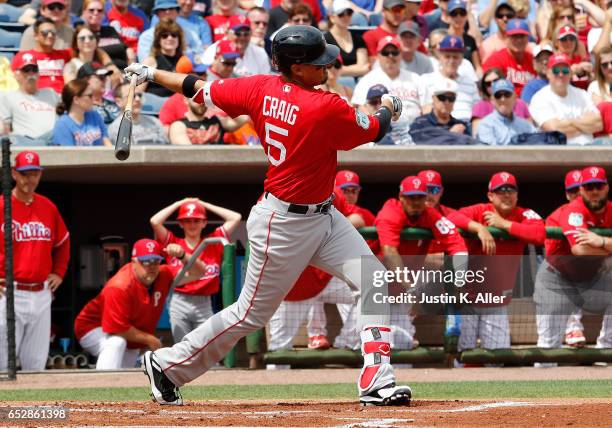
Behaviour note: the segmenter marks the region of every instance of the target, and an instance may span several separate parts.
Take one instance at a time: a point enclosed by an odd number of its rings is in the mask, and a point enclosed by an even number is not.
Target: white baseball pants
[[[135,368],[140,351],[139,349],[127,349],[127,342],[122,336],[112,335],[103,332],[102,327],[97,327],[86,334],[82,337],[79,343],[84,350],[93,355],[98,357],[96,367],[99,370],[108,370],[126,368]]]
[[[461,333],[458,342],[458,352],[476,348],[478,339],[480,339],[480,347],[484,349],[505,349],[510,348],[511,344],[509,319],[507,313],[507,305],[502,306],[488,307],[466,306],[461,309]]]

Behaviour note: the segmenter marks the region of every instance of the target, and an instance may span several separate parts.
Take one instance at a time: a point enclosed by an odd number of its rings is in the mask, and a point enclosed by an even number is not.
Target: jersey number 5
[[[265,121],[265,139],[267,146],[267,156],[269,160],[272,165],[277,166],[281,164],[285,160],[286,156],[286,149],[284,145],[279,141],[271,137],[270,134],[272,132],[280,135],[286,137],[288,136],[288,130],[271,124]],[[277,148],[281,152],[278,158],[273,157],[271,153],[271,148],[272,146]]]

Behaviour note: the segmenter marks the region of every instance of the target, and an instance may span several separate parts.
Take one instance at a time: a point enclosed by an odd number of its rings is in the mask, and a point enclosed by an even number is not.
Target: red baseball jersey
[[[58,50],[54,50],[49,53],[42,52],[33,49],[27,51],[19,52],[16,56],[13,61],[17,60],[17,55],[24,57],[31,56],[36,62],[38,66],[40,75],[37,87],[40,89],[49,87],[61,94],[64,85],[63,70],[66,64],[70,61],[72,57],[70,49]]]
[[[33,202],[29,205],[20,201],[13,196],[11,200],[12,210],[14,277],[16,282],[31,283],[43,283],[51,272],[63,278],[66,272],[70,255],[70,244],[69,233],[63,220],[55,204],[45,197],[35,192]],[[4,243],[0,247],[0,277],[5,278],[5,262]],[[4,242],[4,223],[2,223],[0,234],[1,242]],[[4,208],[4,198],[0,195],[0,213]]]
[[[506,72],[506,78],[514,84],[516,94],[520,97],[523,87],[531,80],[535,78],[537,74],[533,66],[533,57],[531,53],[525,51],[522,61],[519,63],[514,56],[510,53],[508,49],[504,48],[491,54],[483,65],[483,70],[485,71],[495,67],[502,69]]]
[[[133,263],[129,262],[125,265],[109,280],[100,293],[83,308],[77,317],[74,326],[77,341],[90,331],[100,326],[104,332],[110,334],[122,333],[133,327],[150,334],[154,333],[164,307],[165,302],[175,275],[175,271],[171,266],[165,265],[160,266],[159,275],[150,288],[141,283],[135,275],[133,269]],[[131,349],[143,348],[144,344],[128,342],[127,347]]]
[[[233,118],[246,113],[252,118],[269,162],[269,166],[264,184],[264,189],[283,201],[299,204],[321,203],[332,194],[337,166],[337,150],[348,150],[374,140],[378,133],[379,123],[377,118],[363,113],[350,106],[336,94],[313,89],[306,89],[284,80],[282,76],[257,75],[248,77],[210,81],[193,97],[195,101],[220,108]]]
[[[484,256],[480,240],[474,239],[468,240],[469,255],[481,256],[476,258],[470,257],[470,269],[474,271],[480,270],[484,271],[485,284],[466,285],[465,291],[469,292],[473,300],[477,293],[488,292],[492,293],[496,296],[507,296],[501,303],[479,304],[477,306],[497,306],[510,303],[511,293],[514,288],[517,274],[525,247],[529,242],[538,245],[543,245],[546,234],[544,222],[540,216],[532,210],[517,206],[505,219],[513,222],[509,232],[515,239],[495,238],[496,250],[495,256]],[[469,218],[482,224],[486,224],[484,212],[496,212],[491,203],[483,203],[461,208],[460,212]]]
[[[399,200],[394,198],[388,200],[376,217],[376,224],[381,248],[386,245],[398,248],[400,255],[423,255],[427,254],[431,240],[420,240],[400,241],[400,231],[407,227],[423,228],[431,230],[435,240],[440,242],[442,251],[450,255],[461,253],[467,253],[466,245],[455,225],[434,208],[426,207],[422,214],[415,221],[408,218]]]
[[[220,287],[220,280],[221,266],[224,249],[223,245],[219,244],[211,244],[206,247],[199,257],[199,258],[206,266],[204,274],[198,280],[184,284],[175,288],[174,292],[195,295],[211,295],[217,293]],[[178,238],[169,230],[166,238],[163,242],[157,239],[163,249],[169,244],[178,244],[187,252],[191,253],[196,249],[190,247],[187,243],[184,238]],[[210,234],[206,235],[203,239],[215,237],[222,237],[229,240],[229,237],[221,225]],[[178,272],[184,266],[177,258],[167,256],[165,261]]]
[[[605,257],[588,256],[584,257],[573,256],[570,248],[576,244],[575,232],[577,229],[592,228],[608,228],[612,227],[612,202],[607,201],[603,212],[598,214],[593,213],[584,203],[583,198],[579,197],[573,201],[563,206],[558,217],[559,225],[568,241],[557,241],[557,245],[553,245],[549,249],[551,253],[547,253],[547,261],[572,282],[581,282],[590,280],[596,275]]]
[[[317,23],[322,19],[322,15],[318,0],[304,0],[303,3],[308,5],[311,9],[316,23]],[[270,0],[269,10],[280,5],[282,0]]]
[[[129,10],[122,14],[113,6],[107,13],[107,19],[109,23],[119,34],[124,43],[135,51],[137,51],[137,46],[139,37],[144,30],[145,22],[141,17],[129,11]]]
[[[209,15],[205,18],[209,25],[211,29],[213,36],[213,42],[215,42],[223,39],[229,28],[229,22],[232,16],[227,16],[220,14]]]
[[[462,214],[457,210],[440,204],[436,209],[444,216],[450,220],[454,224],[459,228],[467,232],[469,221],[471,220]],[[440,253],[444,252],[444,248],[441,242],[436,240],[432,240],[430,244],[428,251],[429,254],[433,254]]]
[[[564,244],[567,245],[566,240],[546,239],[545,242],[545,253],[548,257],[549,254],[561,254],[560,249]],[[566,203],[558,208],[546,218],[545,225],[552,227],[560,227],[560,217],[563,210],[568,204]]]

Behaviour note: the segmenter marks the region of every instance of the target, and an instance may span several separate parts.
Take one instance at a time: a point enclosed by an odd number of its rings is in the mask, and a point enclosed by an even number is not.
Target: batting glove
[[[381,97],[381,101],[389,100],[392,105],[392,119],[394,120],[398,120],[401,115],[403,106],[402,102],[399,97],[393,95],[385,94]]]
[[[133,63],[124,69],[124,73],[125,72],[128,79],[132,77],[132,75],[138,75],[137,82],[137,86],[147,81],[153,81],[153,75],[156,68],[148,66],[138,63]]]

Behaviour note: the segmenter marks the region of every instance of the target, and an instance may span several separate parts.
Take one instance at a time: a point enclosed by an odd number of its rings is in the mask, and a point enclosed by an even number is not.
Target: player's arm
[[[571,247],[572,254],[579,256],[604,256],[610,254],[612,251],[612,239],[597,234],[587,229],[578,229],[574,232],[574,236],[576,244]]]
[[[362,215],[355,213],[351,213],[347,218],[356,229],[359,229],[366,226],[365,221]]]
[[[187,134],[187,128],[185,124],[179,121],[176,121],[170,125],[169,132],[169,139],[171,144],[176,145],[190,145],[192,144]]]
[[[191,268],[187,271],[182,279],[176,285],[181,285],[195,280],[203,276],[205,272],[206,266],[203,261],[199,259],[196,259]],[[191,258],[192,254],[179,245],[177,244],[170,244],[163,250],[169,255],[178,259],[185,266]]]
[[[200,201],[196,198],[185,198],[185,199],[177,201],[170,205],[164,208],[158,212],[150,218],[150,223],[153,229],[155,236],[156,240],[163,242],[167,239],[168,233],[168,229],[163,225],[167,220],[183,203],[187,202],[191,202]]]
[[[224,221],[223,228],[226,234],[229,236],[233,233],[238,226],[242,218],[241,214],[232,210],[218,206],[212,204],[207,202],[201,202],[207,210],[221,217]]]
[[[383,259],[383,263],[388,270],[395,270],[398,268],[403,269],[404,266],[403,261],[399,252],[398,247],[393,246],[389,245],[383,245],[382,247]]]
[[[379,132],[374,141],[380,141],[387,133],[391,124],[391,120],[396,121],[400,118],[402,111],[403,105],[399,97],[387,94],[386,94],[381,97],[381,108],[378,109],[374,115],[379,120]]]
[[[177,73],[161,70],[139,63],[134,63],[124,69],[129,78],[134,74],[138,76],[137,83],[139,85],[148,81],[152,81],[174,92],[181,93],[190,98],[194,96],[204,86],[206,82],[192,75]]]
[[[245,124],[250,121],[250,117],[247,115],[242,115],[234,119],[228,116],[223,117],[219,117],[219,121],[220,121],[223,128],[226,132],[232,132],[237,130]]]
[[[162,347],[162,343],[158,338],[153,335],[140,330],[133,326],[129,326],[131,327],[127,330],[122,332],[114,333],[116,335],[122,337],[127,341],[141,344],[147,347],[153,351]]]

